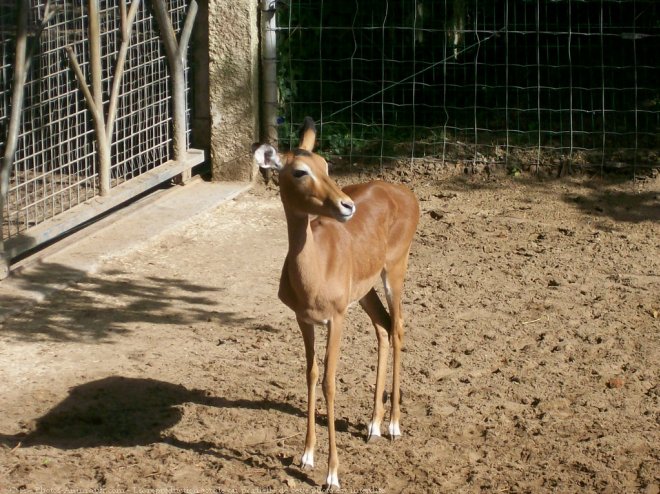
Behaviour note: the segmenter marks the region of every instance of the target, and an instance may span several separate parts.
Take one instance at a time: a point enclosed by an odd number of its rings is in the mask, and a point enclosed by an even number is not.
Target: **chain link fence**
[[[306,114],[320,121],[320,151],[352,160],[383,163],[402,159],[432,161],[436,167],[447,162],[505,165],[510,171],[551,166],[567,171],[575,167],[600,169],[623,168],[637,172],[658,166],[660,118],[660,64],[660,3],[653,0],[517,0],[495,1],[473,0],[357,0],[344,2],[295,0],[277,3],[277,31],[279,103],[279,139],[283,147],[294,143],[297,127]]]

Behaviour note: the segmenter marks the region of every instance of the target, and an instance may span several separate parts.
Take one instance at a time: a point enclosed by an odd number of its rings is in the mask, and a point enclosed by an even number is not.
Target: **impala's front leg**
[[[316,441],[315,430],[315,416],[316,386],[318,379],[318,367],[316,361],[314,343],[315,339],[314,332],[314,325],[310,324],[298,319],[298,323],[302,332],[305,347],[306,357],[306,374],[308,393],[307,424],[307,428],[305,448],[301,462],[302,469],[313,468],[314,464],[314,450]]]
[[[335,378],[341,338],[344,315],[342,314],[334,317],[328,324],[328,334],[323,385],[323,390],[326,401],[327,412],[329,447],[328,472],[326,483],[329,489],[340,488],[338,477],[338,468],[339,464],[336,445],[334,404],[336,385]]]

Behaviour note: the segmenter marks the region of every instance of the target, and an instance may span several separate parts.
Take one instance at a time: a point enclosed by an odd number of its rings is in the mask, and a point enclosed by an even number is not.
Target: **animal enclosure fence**
[[[196,11],[196,3],[183,0],[106,1],[102,0],[0,0],[0,149],[4,154],[4,200],[0,253],[11,258],[39,243],[46,241],[161,182],[188,170],[203,160],[203,153],[187,149],[187,142],[177,152],[176,131],[187,141],[186,106],[188,83],[177,89],[176,75],[186,78],[185,49]],[[176,114],[177,98],[184,109],[183,122]],[[168,54],[168,42],[179,50]],[[74,207],[88,204],[82,212]],[[75,208],[70,217],[62,218]]]
[[[307,113],[321,121],[320,150],[352,160],[429,160],[434,163],[503,164],[511,170],[552,165],[568,170],[572,167],[629,168],[635,171],[658,166],[660,118],[660,66],[657,59],[660,48],[660,3],[653,0],[440,0],[356,0],[348,2],[296,0],[277,3],[277,26],[266,28],[277,33],[278,135],[285,146],[295,139],[295,130]]]

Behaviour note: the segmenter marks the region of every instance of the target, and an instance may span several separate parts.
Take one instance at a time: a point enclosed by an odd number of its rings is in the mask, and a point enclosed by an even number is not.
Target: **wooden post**
[[[99,0],[89,0],[88,4],[90,63],[90,71],[92,90],[92,95],[96,112],[94,119],[96,135],[98,162],[99,186],[99,192],[102,197],[110,193],[110,179],[111,157],[110,146],[106,134],[106,130],[103,107],[102,67],[101,52],[101,42]]]
[[[197,2],[192,0],[182,31],[179,42],[177,42],[176,37],[170,17],[166,0],[154,0],[153,4],[155,16],[160,27],[160,31],[168,62],[172,84],[172,100],[173,112],[172,117],[173,139],[173,157],[175,161],[181,162],[185,160],[187,152],[186,133],[187,128],[186,121],[186,108],[185,77],[184,72],[186,60],[187,48],[194,21],[198,10]],[[191,176],[191,172],[188,170],[181,175],[181,181],[185,183]]]
[[[18,144],[19,132],[22,119],[22,110],[24,98],[24,91],[33,51],[40,37],[41,33],[55,12],[50,9],[50,2],[46,1],[44,9],[44,16],[35,34],[32,45],[28,48],[28,1],[18,1],[16,47],[12,94],[11,101],[11,108],[3,158],[0,164],[0,227],[4,222],[4,216],[10,176],[14,164],[16,149]],[[9,272],[9,259],[5,252],[3,239],[0,235],[0,280],[6,277]]]
[[[130,7],[129,11],[126,10],[126,0],[120,0],[121,30],[122,39],[117,58],[111,93],[106,122],[106,136],[110,147],[112,146],[114,125],[118,106],[119,92],[123,75],[128,50],[134,22],[140,2],[140,0],[133,0]]]
[[[0,171],[0,218],[4,224],[5,203],[9,186],[9,179],[14,160],[20,126],[26,73],[27,37],[28,7],[26,2],[17,2],[18,8],[15,68],[14,73],[11,109],[8,132],[2,164]],[[0,236],[0,279],[5,278],[9,272],[9,260],[5,254],[3,240]]]
[[[100,39],[100,18],[98,0],[89,0],[89,33],[91,91],[88,86],[77,59],[75,52],[70,46],[66,48],[70,63],[92,116],[95,129],[98,161],[99,187],[99,194],[104,197],[110,193],[111,162],[111,152],[113,137],[113,131],[117,110],[119,94],[133,23],[139,7],[140,0],[133,0],[127,14],[125,0],[120,0],[122,39],[116,63],[108,109],[107,120],[104,112],[103,99],[101,52]]]

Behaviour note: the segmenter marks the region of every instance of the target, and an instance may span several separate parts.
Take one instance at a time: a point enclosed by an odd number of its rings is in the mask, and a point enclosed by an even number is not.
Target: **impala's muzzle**
[[[342,222],[346,222],[352,218],[356,211],[356,207],[352,200],[348,199],[343,199],[338,202],[338,206],[337,219]]]

